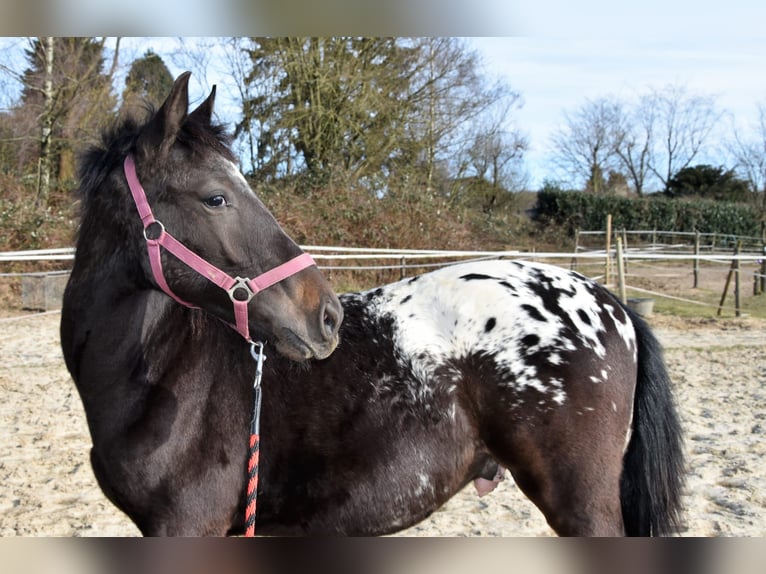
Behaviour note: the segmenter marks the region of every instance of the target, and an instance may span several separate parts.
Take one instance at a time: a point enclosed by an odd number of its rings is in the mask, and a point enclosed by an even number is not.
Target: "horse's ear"
[[[214,85],[209,96],[193,111],[188,115],[197,119],[206,124],[211,124],[213,111],[216,92],[216,86]]]
[[[175,141],[178,132],[188,112],[188,85],[191,72],[187,71],[180,75],[175,81],[168,97],[144,130],[139,141],[140,145],[146,153],[155,153],[159,150],[160,155],[165,155]]]

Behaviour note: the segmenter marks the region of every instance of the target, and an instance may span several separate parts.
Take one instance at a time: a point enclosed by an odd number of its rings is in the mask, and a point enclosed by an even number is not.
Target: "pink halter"
[[[144,226],[144,233],[152,271],[156,282],[165,293],[181,304],[191,308],[198,308],[175,295],[169,287],[164,277],[162,268],[160,247],[163,247],[177,258],[227,292],[233,304],[236,323],[234,327],[247,341],[252,343],[249,332],[248,317],[248,303],[257,293],[316,263],[308,253],[304,253],[252,279],[238,277],[233,278],[188,249],[165,230],[164,224],[154,218],[142,186],[138,180],[133,157],[129,153],[124,162],[124,172],[136,206]],[[156,238],[150,238],[147,232],[151,226],[159,226],[159,233]]]

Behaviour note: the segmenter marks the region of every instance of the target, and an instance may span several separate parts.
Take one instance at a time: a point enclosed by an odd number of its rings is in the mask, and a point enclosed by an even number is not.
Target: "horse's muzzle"
[[[334,293],[323,296],[315,317],[315,324],[309,324],[303,333],[289,327],[283,327],[275,331],[275,345],[278,351],[287,358],[297,361],[302,361],[312,359],[324,359],[330,356],[339,343],[339,331],[343,318],[343,308]]]

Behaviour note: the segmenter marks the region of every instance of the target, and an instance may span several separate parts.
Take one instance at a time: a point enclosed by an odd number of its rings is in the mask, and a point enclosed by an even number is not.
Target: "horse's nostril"
[[[335,321],[331,314],[327,312],[325,312],[324,319],[324,325],[327,332],[333,332],[335,327]]]
[[[329,339],[335,336],[340,324],[341,318],[341,314],[335,307],[331,301],[325,303],[322,316],[322,324],[325,337]]]
[[[338,323],[337,318],[337,314],[328,307],[325,311],[323,320],[326,331],[329,334],[333,334],[336,330]]]

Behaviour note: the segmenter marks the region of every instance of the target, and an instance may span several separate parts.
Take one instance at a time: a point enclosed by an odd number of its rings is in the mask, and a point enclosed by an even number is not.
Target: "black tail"
[[[630,536],[660,536],[674,533],[680,529],[681,499],[684,482],[683,442],[681,428],[671,392],[669,376],[663,361],[661,346],[645,322],[634,313],[626,309],[635,326],[638,349],[638,377],[634,400],[634,409],[632,434],[625,456],[620,488],[623,517],[626,534]]]

